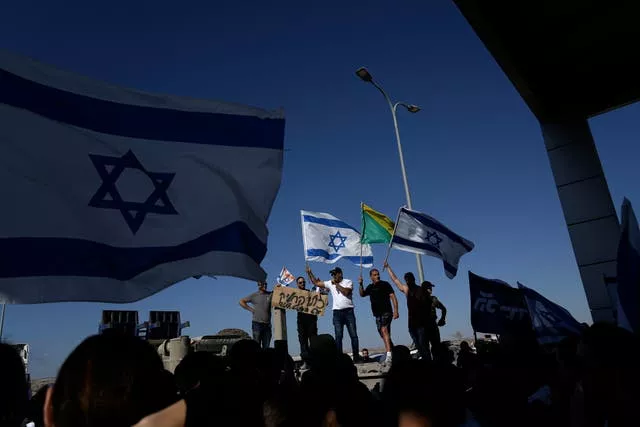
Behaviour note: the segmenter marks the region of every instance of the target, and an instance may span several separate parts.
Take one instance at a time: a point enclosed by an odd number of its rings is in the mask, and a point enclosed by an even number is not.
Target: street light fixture
[[[372,76],[365,67],[361,67],[356,71],[356,75],[361,79],[366,82],[372,82],[373,80]]]
[[[398,105],[402,105],[404,107],[411,113],[416,113],[420,111],[419,107],[413,104],[409,104],[402,102],[393,103],[391,99],[378,83],[374,81],[372,76],[364,66],[356,70],[356,75],[362,80],[367,83],[370,83],[380,91],[387,101],[392,114],[399,156],[407,203],[407,208],[412,209],[412,205],[407,177],[405,167],[396,114]],[[416,259],[419,279],[421,284],[424,280],[424,273],[420,254],[416,254]]]

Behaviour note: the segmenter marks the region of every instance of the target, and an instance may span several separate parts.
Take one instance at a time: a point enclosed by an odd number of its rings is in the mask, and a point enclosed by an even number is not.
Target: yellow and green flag
[[[361,243],[365,243],[369,244],[374,243],[390,243],[394,229],[394,223],[390,218],[366,205],[367,204],[362,203],[362,226]]]

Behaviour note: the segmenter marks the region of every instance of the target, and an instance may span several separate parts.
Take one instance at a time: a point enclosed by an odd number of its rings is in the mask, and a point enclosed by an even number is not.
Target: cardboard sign
[[[274,288],[272,299],[272,307],[277,308],[293,310],[318,316],[322,316],[328,304],[328,296],[315,292],[311,292],[307,290],[301,290],[297,288],[280,286]]]

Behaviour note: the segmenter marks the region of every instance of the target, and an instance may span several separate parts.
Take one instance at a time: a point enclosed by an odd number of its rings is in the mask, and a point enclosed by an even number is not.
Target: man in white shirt
[[[353,289],[353,284],[351,280],[343,278],[343,273],[340,267],[336,267],[330,271],[332,279],[329,281],[322,281],[314,276],[309,266],[306,269],[310,281],[319,288],[326,288],[331,292],[332,298],[333,321],[335,332],[335,340],[339,353],[343,353],[343,344],[342,346],[344,326],[346,326],[351,342],[354,361],[359,361],[359,343],[357,333],[356,322],[352,297]]]

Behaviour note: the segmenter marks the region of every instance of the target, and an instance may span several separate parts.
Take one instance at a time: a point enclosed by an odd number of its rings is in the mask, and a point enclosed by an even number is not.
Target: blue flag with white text
[[[565,308],[547,299],[535,291],[519,283],[517,284],[522,293],[528,309],[532,325],[538,340],[542,344],[548,344],[558,342],[569,336],[581,334],[583,327]]]
[[[267,220],[280,185],[284,135],[284,114],[235,104],[151,94],[111,85],[73,74],[0,50],[0,201],[0,303],[39,303],[61,301],[93,301],[123,303],[139,300],[184,279],[202,275],[225,275],[261,281],[267,277],[260,265],[267,251]]]

